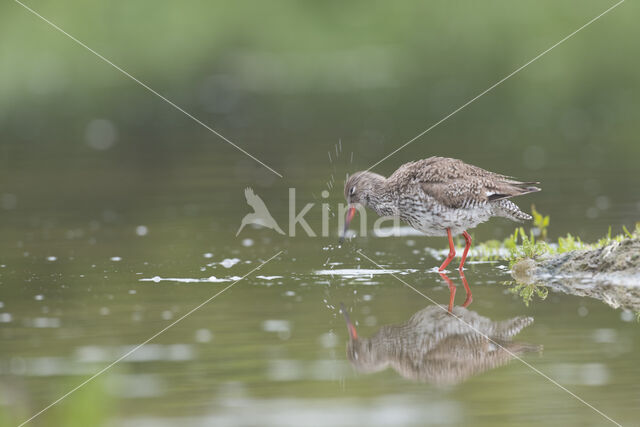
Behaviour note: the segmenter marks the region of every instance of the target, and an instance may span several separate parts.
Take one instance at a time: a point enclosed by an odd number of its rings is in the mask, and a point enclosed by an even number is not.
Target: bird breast
[[[404,197],[399,200],[398,207],[401,219],[413,227],[430,236],[446,236],[448,227],[454,235],[461,234],[464,230],[474,228],[479,224],[488,220],[492,215],[492,207],[487,203],[467,203],[463,207],[455,209],[441,204],[430,196],[425,194],[420,196]]]

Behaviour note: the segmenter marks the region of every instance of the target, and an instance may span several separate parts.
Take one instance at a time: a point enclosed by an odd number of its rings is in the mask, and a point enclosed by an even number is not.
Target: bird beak
[[[351,322],[348,314],[343,304],[341,302],[340,307],[346,322],[347,328],[349,332],[350,336],[351,339],[356,340],[358,339],[357,334],[355,327]]]
[[[342,236],[340,237],[339,242],[341,245],[344,240],[346,236],[347,232],[349,228],[349,225],[355,215],[356,211],[356,210],[355,206],[351,205],[348,210],[346,215],[345,224]]]

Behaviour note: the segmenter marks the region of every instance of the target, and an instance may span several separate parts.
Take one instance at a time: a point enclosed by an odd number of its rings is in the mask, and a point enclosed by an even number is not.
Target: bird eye
[[[355,192],[355,186],[351,187],[351,188],[349,192],[350,195],[353,195]]]

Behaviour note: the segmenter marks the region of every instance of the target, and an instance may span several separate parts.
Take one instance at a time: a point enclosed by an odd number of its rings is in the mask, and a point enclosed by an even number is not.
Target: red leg
[[[450,296],[448,308],[448,312],[451,313],[453,307],[455,296],[456,291],[456,287],[455,286],[451,280],[447,275],[443,273],[439,273],[442,278],[446,281],[449,287],[450,292]]]
[[[465,249],[464,249],[459,268],[459,270],[462,274],[464,264],[469,250],[470,249],[472,240],[470,235],[465,231],[463,233],[466,243]]]
[[[448,227],[447,229],[447,233],[449,242],[449,246],[450,250],[448,256],[439,268],[438,272],[439,271],[443,271],[455,256],[455,249],[452,237],[451,231]]]
[[[466,308],[469,304],[470,305],[473,300],[471,291],[469,285],[463,272],[461,271],[460,270],[460,275],[464,286],[466,294],[466,298],[462,306]]]

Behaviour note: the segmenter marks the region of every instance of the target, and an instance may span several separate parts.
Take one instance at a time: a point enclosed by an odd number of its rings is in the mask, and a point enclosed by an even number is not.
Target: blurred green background
[[[172,197],[190,179],[205,180],[212,199],[243,203],[243,186],[316,188],[329,179],[330,167],[327,154],[340,139],[345,153],[353,153],[353,163],[338,161],[337,182],[349,171],[366,168],[612,5],[602,1],[574,3],[493,1],[487,2],[318,2],[84,2],[62,1],[31,3],[37,11],[283,174],[281,180],[15,3],[6,2],[1,7],[0,93],[1,173],[2,191],[17,196],[16,208],[27,211],[57,209],[60,201],[104,209],[108,199],[128,210],[135,202],[137,190]],[[377,171],[387,175],[404,162],[433,155],[450,156],[525,179],[542,181],[541,209],[552,214],[552,221],[575,233],[589,233],[583,222],[597,221],[602,233],[608,225],[633,224],[640,208],[639,144],[636,129],[639,60],[635,47],[637,5],[628,1],[377,167]],[[625,207],[615,214],[605,211],[612,205]],[[222,188],[229,180],[235,184],[229,194]],[[120,191],[125,182],[130,191]]]
[[[215,422],[240,425],[302,425],[336,412],[332,425],[384,422],[391,413],[397,425],[478,423],[486,425],[596,423],[604,420],[518,363],[447,390],[410,383],[391,372],[357,377],[346,363],[343,346],[347,336],[336,308],[342,300],[364,324],[365,337],[384,324],[400,323],[428,304],[387,276],[367,283],[316,275],[318,268],[370,268],[353,251],[360,246],[386,266],[417,270],[406,277],[445,304],[449,293],[438,277],[426,271],[438,262],[423,247],[445,248],[443,239],[360,239],[342,251],[334,247],[336,234],[326,239],[284,238],[268,230],[249,229],[234,237],[242,217],[249,212],[242,189],[251,185],[283,227],[286,223],[288,187],[297,187],[298,206],[319,200],[322,189],[330,190],[329,203],[342,202],[344,174],[367,168],[615,3],[607,1],[562,2],[458,1],[258,1],[28,1],[28,6],[281,173],[279,178],[11,0],[0,4],[0,338],[0,424],[16,425],[118,356],[221,288],[219,284],[139,283],[154,276],[185,278],[240,276],[281,249],[285,254],[262,273],[283,279],[250,279],[162,339],[145,358],[123,364],[37,421],[37,425],[163,425]],[[538,210],[551,216],[550,237],[572,233],[588,241],[633,224],[640,218],[640,142],[637,137],[639,74],[637,2],[624,3],[375,168],[388,175],[404,162],[436,155],[456,157],[485,168],[527,180],[540,180],[543,191],[518,201],[526,212],[534,201]],[[526,308],[499,283],[509,278],[491,266],[470,264],[469,278],[476,298],[471,308],[497,321],[524,314],[536,317],[536,324],[523,332],[523,340],[545,345],[545,356],[531,361],[622,422],[636,419],[639,373],[633,362],[637,349],[637,327],[629,311],[616,311],[600,302],[558,294]],[[475,239],[503,238],[513,230],[513,223],[497,220],[474,229]],[[290,336],[276,338],[263,321],[288,321]],[[255,407],[274,418],[242,418]],[[319,208],[307,217],[314,230],[320,230]],[[236,257],[242,261],[230,269],[219,266],[220,260]],[[187,355],[175,361],[172,351]]]

